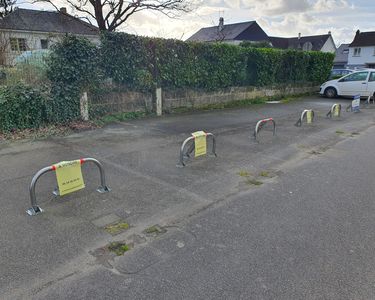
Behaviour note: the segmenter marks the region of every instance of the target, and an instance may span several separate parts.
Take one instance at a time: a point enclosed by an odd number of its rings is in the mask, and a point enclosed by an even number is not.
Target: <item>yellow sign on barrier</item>
[[[340,113],[340,106],[338,105],[336,105],[334,109],[334,115],[335,117],[339,117]]]
[[[307,110],[306,116],[307,122],[308,124],[312,123],[312,112],[310,109],[308,112]]]
[[[81,168],[81,160],[76,160],[74,161],[64,161],[54,165],[56,171],[56,175],[59,191],[60,196],[79,190],[84,188],[85,186],[83,179]]]
[[[207,153],[207,149],[206,134],[204,131],[198,131],[191,134],[194,136],[195,148],[195,157],[202,156],[200,155],[204,155]]]

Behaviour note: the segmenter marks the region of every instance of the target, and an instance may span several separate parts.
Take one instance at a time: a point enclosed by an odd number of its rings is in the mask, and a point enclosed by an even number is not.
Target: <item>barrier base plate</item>
[[[97,191],[100,193],[105,193],[110,191],[111,189],[109,187],[105,186],[106,187],[101,186],[97,188]]]
[[[26,211],[28,215],[33,216],[43,212],[43,211],[44,210],[39,207],[33,207],[31,208]]]

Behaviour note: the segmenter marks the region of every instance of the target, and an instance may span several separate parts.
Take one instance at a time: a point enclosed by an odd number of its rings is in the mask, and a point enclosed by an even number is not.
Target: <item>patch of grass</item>
[[[312,93],[301,93],[303,94],[299,94],[287,96],[282,96],[280,100],[281,102],[281,103],[285,104],[300,100],[303,97],[312,95]]]
[[[149,233],[148,234],[159,232],[159,228],[158,227],[154,225],[154,226],[149,227],[145,229],[145,233]]]
[[[360,133],[356,132],[352,132],[351,135],[352,136],[360,135]]]
[[[172,113],[184,113],[197,111],[208,110],[226,109],[229,108],[237,108],[266,103],[268,101],[275,100],[274,97],[259,97],[252,99],[236,100],[224,103],[216,103],[201,105],[200,106],[184,107],[175,108],[170,111]]]
[[[109,251],[114,252],[117,256],[121,256],[122,255],[130,249],[129,246],[124,243],[120,242],[113,242],[109,244],[107,248],[108,248]]]
[[[262,173],[261,171],[259,175],[262,177],[271,177],[270,173],[267,171],[262,171]]]
[[[113,235],[115,235],[123,231],[128,229],[129,228],[129,224],[125,222],[119,222],[117,223],[108,225],[103,228],[109,233]]]
[[[216,103],[204,105],[198,107],[195,109],[206,110],[212,110],[230,108],[235,108],[248,106],[253,105],[266,103],[268,99],[269,98],[262,97],[258,97],[260,98],[251,99],[237,100],[224,103]]]
[[[238,175],[242,177],[248,177],[252,175],[251,173],[244,170],[240,170],[242,171],[239,171]]]
[[[282,99],[281,98],[281,103],[285,104],[288,103],[292,102],[293,101],[297,99],[294,97],[286,97]]]
[[[336,130],[336,132],[335,133],[339,135],[345,134],[345,132],[341,130]]]
[[[160,234],[166,232],[166,230],[157,225],[154,225],[149,227],[144,230],[144,233],[149,234]]]
[[[264,183],[255,179],[250,179],[249,177],[246,181],[247,184],[252,185],[259,186],[263,184]]]
[[[175,108],[172,110],[173,112],[178,114],[179,113],[184,113],[193,111],[194,109],[193,107],[181,106],[183,107],[179,107]]]
[[[95,120],[93,122],[99,126],[103,126],[107,124],[118,122],[122,122],[124,121],[138,119],[146,116],[147,114],[144,112],[123,112],[119,113],[106,115]]]

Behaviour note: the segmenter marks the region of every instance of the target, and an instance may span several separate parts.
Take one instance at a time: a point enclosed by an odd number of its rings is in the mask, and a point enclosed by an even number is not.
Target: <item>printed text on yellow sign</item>
[[[206,134],[204,131],[199,131],[192,133],[195,139],[194,138],[195,146],[195,157],[202,156],[200,155],[204,155],[207,153],[207,149]]]
[[[81,167],[81,163],[79,159],[74,161],[64,161],[59,163],[55,165],[56,171],[56,175],[59,191],[60,196],[79,190],[85,187],[82,174]]]

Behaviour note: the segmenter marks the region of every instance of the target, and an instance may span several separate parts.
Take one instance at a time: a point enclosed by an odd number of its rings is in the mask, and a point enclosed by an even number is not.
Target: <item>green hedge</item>
[[[86,40],[68,36],[53,49],[49,65],[49,77],[52,82],[80,86],[88,85],[101,76],[112,78],[116,83],[137,89],[145,89],[160,86],[172,88],[201,88],[210,90],[230,86],[254,85],[258,86],[285,83],[306,82],[321,83],[326,79],[332,66],[334,55],[329,53],[293,50],[281,50],[269,48],[242,47],[223,43],[188,43],[177,40],[140,37],[123,33],[112,33],[105,33],[101,39],[101,45],[100,50]]]
[[[10,131],[14,129],[37,128],[47,121],[45,98],[40,91],[27,85],[19,83],[11,86],[4,86],[0,87],[0,131]]]
[[[330,53],[314,52],[308,52],[296,50],[281,50],[269,48],[242,47],[223,43],[192,43],[173,40],[140,37],[122,33],[107,33],[102,36],[101,57],[101,65],[105,75],[112,78],[116,83],[137,89],[143,89],[152,88],[156,85],[169,88],[199,88],[210,90],[226,87],[252,85],[259,86],[288,83],[305,82],[321,83],[327,79],[333,63],[334,55]]]
[[[63,38],[61,42],[54,45],[47,61],[47,75],[51,83],[51,100],[47,109],[50,122],[64,123],[78,118],[80,111],[79,107],[80,103],[79,101],[81,92],[97,85],[101,76],[101,70],[99,67],[99,52],[96,46],[86,39],[69,35]]]

